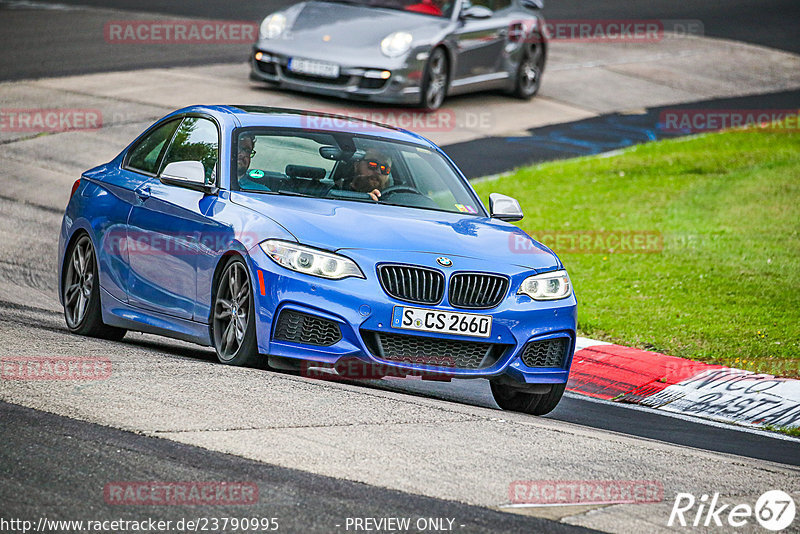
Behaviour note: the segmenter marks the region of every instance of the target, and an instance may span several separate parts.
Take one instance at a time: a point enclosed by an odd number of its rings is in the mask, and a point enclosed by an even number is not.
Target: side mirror
[[[499,193],[492,193],[489,200],[490,208],[490,216],[497,219],[510,222],[521,220],[523,217],[523,213],[519,203],[516,199]]]
[[[487,19],[493,17],[493,11],[485,6],[476,5],[472,5],[461,12],[460,17],[462,19]]]
[[[207,193],[212,193],[216,192],[216,187],[212,184],[206,184],[204,165],[198,161],[179,161],[170,163],[165,167],[160,176],[160,179],[163,183],[191,189]]]
[[[534,10],[542,10],[544,7],[544,0],[521,0],[522,7]]]

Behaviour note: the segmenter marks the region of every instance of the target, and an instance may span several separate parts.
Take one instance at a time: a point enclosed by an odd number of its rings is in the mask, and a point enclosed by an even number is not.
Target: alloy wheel
[[[447,81],[447,62],[443,53],[438,48],[431,58],[428,72],[429,80],[425,96],[425,104],[428,109],[438,109],[443,103],[445,96]]]
[[[541,48],[537,47],[531,52],[527,54],[521,66],[519,83],[520,85],[520,91],[523,95],[528,96],[535,94],[537,92],[542,70],[542,63],[543,57]]]
[[[67,267],[64,286],[64,296],[65,316],[69,327],[74,330],[82,323],[86,315],[95,279],[94,253],[92,243],[88,236],[82,236],[73,248]]]
[[[222,361],[228,361],[234,358],[242,345],[247,331],[250,309],[250,281],[244,264],[240,261],[232,261],[221,276],[214,306],[214,321],[213,325],[214,339],[219,357]]]

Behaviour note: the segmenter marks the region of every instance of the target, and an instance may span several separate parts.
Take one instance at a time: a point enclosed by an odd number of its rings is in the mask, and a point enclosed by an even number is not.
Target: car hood
[[[475,258],[542,271],[550,271],[561,267],[559,260],[549,248],[535,241],[520,229],[510,224],[490,218],[438,211],[360,202],[235,192],[230,194],[232,201],[271,219],[289,231],[300,243],[328,250],[356,249],[419,252]],[[261,236],[266,239],[274,236]]]
[[[304,51],[314,51],[313,56],[324,54],[326,50],[352,50],[379,49],[381,41],[393,31],[412,31],[416,42],[438,32],[449,24],[450,20],[390,9],[351,5],[345,3],[325,2],[307,2],[292,8],[299,11],[292,21],[290,17],[290,29],[285,44],[290,46],[295,55]],[[271,48],[281,44],[282,39],[268,41]]]

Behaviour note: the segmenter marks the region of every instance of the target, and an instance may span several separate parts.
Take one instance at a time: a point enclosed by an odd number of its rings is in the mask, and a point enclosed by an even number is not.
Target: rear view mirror
[[[163,183],[187,188],[208,193],[213,193],[216,189],[213,184],[206,184],[205,171],[203,164],[198,161],[180,161],[170,163],[165,167],[161,174],[160,179]]]
[[[497,219],[510,222],[521,220],[523,217],[523,213],[518,201],[509,196],[493,192],[490,196],[490,216]]]
[[[323,146],[319,148],[320,155],[325,159],[335,161],[342,160],[343,152],[340,148],[333,146]]]
[[[367,153],[363,150],[359,149],[352,151],[342,150],[341,148],[333,146],[323,146],[319,148],[320,155],[325,159],[333,161],[357,161],[362,159]]]

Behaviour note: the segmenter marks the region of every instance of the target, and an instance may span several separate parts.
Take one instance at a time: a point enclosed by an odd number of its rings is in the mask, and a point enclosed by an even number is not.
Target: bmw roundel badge
[[[440,257],[436,259],[437,263],[443,267],[451,267],[453,264],[452,260],[446,257]]]

